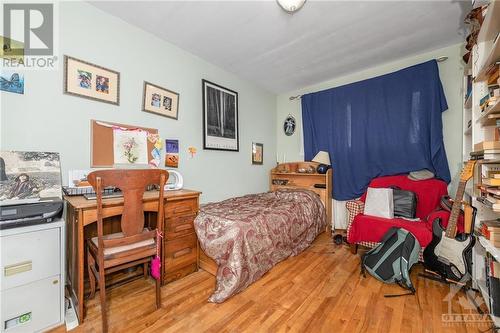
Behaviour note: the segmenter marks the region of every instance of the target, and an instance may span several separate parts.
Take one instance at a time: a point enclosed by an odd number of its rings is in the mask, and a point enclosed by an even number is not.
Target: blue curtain
[[[433,60],[385,75],[354,83],[302,96],[302,108],[305,160],[311,160],[319,150],[329,151],[333,169],[333,195],[336,200],[346,200],[359,197],[366,189],[371,179],[379,176],[400,174],[426,168],[434,172],[437,178],[450,182],[450,175],[442,134],[442,112],[448,108],[439,75],[437,62]]]

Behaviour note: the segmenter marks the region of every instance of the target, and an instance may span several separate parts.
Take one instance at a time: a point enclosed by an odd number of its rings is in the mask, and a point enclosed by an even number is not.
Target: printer
[[[45,223],[49,223],[62,217],[63,209],[64,205],[62,199],[51,201],[45,201],[33,203],[29,203],[9,205],[4,205],[0,206],[0,230],[9,228],[22,227],[30,225]]]

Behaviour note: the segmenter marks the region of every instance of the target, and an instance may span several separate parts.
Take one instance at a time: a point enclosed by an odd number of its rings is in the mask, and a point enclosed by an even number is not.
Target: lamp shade
[[[321,163],[319,164],[331,165],[329,154],[328,152],[323,151],[319,151],[316,155],[312,160],[314,162]]]

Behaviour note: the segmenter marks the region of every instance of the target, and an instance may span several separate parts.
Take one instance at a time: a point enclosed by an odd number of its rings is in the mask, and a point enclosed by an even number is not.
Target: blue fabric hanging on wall
[[[437,62],[433,60],[385,75],[354,83],[302,96],[302,110],[305,160],[311,160],[320,149],[329,152],[333,168],[333,195],[336,200],[346,200],[359,197],[366,189],[371,179],[379,176],[400,174],[426,168],[434,172],[437,178],[450,182],[450,174],[443,141],[442,122],[442,112],[448,108],[442,85],[440,80]]]

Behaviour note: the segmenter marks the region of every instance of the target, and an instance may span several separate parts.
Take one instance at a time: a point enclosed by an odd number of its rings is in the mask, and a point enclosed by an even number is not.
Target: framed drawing
[[[145,81],[144,83],[142,111],[154,113],[163,116],[175,119],[177,120],[178,118],[179,94],[175,92],[169,90],[150,83]]]
[[[263,144],[259,143],[252,143],[252,164],[257,164],[262,165],[263,163]]]
[[[5,205],[30,203],[46,201],[62,200],[62,194],[60,160],[59,154],[54,152],[13,151],[0,151],[0,204]]]
[[[88,62],[64,55],[64,93],[116,105],[119,105],[120,73]]]
[[[238,114],[238,93],[226,88],[206,80],[202,80],[203,110],[204,149],[232,151],[239,151]]]

